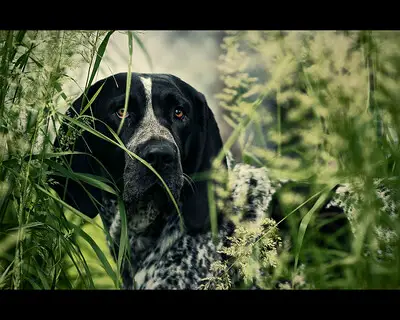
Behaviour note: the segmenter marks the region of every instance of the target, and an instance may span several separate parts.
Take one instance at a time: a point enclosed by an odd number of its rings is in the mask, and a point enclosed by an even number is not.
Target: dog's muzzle
[[[182,168],[180,160],[179,152],[175,144],[165,139],[159,140],[152,139],[137,146],[133,152],[151,165],[162,178],[176,200],[178,199],[183,183],[183,179]],[[137,202],[147,197],[151,200],[163,198],[167,195],[162,183],[155,173],[148,168],[137,159],[132,159],[126,154],[126,163],[124,171],[124,181],[123,200],[127,203]]]

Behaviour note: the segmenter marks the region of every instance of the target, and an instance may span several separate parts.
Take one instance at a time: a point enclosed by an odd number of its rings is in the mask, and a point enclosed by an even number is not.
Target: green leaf
[[[40,286],[34,281],[34,280],[28,277],[28,278],[25,279],[32,285],[32,287],[36,290],[41,290],[44,288]]]
[[[58,163],[54,161],[47,159],[43,161],[51,167],[62,173],[62,176],[69,178],[77,182],[82,181],[87,183],[97,188],[115,195],[117,195],[117,192],[115,190],[105,183],[99,180],[102,180],[101,176],[98,180],[97,176],[89,174],[84,173],[80,173],[74,172],[64,167]]]
[[[71,243],[72,242],[67,240],[65,243],[71,249],[65,251],[73,263],[75,267],[80,278],[81,279],[85,282],[87,281],[89,285],[89,288],[95,288],[93,280],[91,274],[91,272],[81,252],[77,249],[80,249],[76,247]],[[75,253],[78,258],[80,258],[80,262],[81,261],[86,272],[86,276],[83,275],[72,253]]]
[[[91,247],[102,264],[103,267],[106,272],[111,279],[113,280],[116,287],[119,287],[119,283],[117,274],[114,271],[112,267],[108,261],[107,258],[103,252],[93,239],[84,231],[78,226],[70,222],[71,227],[73,227],[76,233],[84,239]]]
[[[57,202],[61,204],[68,209],[81,218],[85,221],[89,223],[94,225],[104,231],[104,229],[99,225],[91,219],[89,218],[83,213],[71,206],[67,203],[51,193],[39,185],[38,184],[34,184],[37,189],[53,199]]]
[[[138,44],[144,53],[149,64],[150,68],[150,70],[153,70],[153,67],[151,58],[148,52],[140,38],[139,38],[137,34],[133,33],[133,38],[134,36],[135,40]]]
[[[215,241],[217,240],[218,230],[217,211],[216,207],[216,203],[214,195],[214,184],[212,180],[208,182],[207,187],[208,197],[209,209],[211,228],[213,239]]]
[[[118,199],[118,203],[119,213],[121,221],[121,232],[119,248],[117,263],[118,269],[120,273],[121,274],[123,262],[124,262],[124,258],[127,251],[128,245],[129,247],[129,242],[127,228],[127,223],[126,212],[125,207],[123,202],[119,197]],[[130,252],[127,253],[130,254]]]
[[[330,193],[330,191],[333,187],[333,186],[328,190],[324,191],[317,200],[313,207],[304,215],[300,224],[296,244],[297,244],[297,248],[295,256],[295,262],[294,269],[297,270],[297,268],[299,257],[305,234],[305,233],[310,222],[312,217],[316,211],[320,209],[326,201]]]
[[[111,36],[115,31],[109,31],[104,38],[97,51],[96,59],[94,65],[87,87],[85,91],[85,97],[87,93],[93,82],[95,76],[98,70],[103,57],[108,44],[109,40]]]
[[[132,32],[128,31],[127,35],[128,35],[129,58],[127,77],[126,88],[126,91],[124,92],[128,93],[130,92],[131,84],[131,76],[132,60],[132,56],[133,52],[132,51]],[[122,120],[118,128],[117,133],[119,135],[125,120],[125,116],[127,112],[129,99],[130,94],[125,94],[124,112],[123,115]]]
[[[11,231],[15,231],[21,229],[25,229],[34,228],[40,226],[42,227],[46,225],[45,224],[41,222],[31,222],[33,223],[24,224],[26,225],[11,228],[7,229],[7,232]]]
[[[38,274],[41,281],[42,286],[40,287],[47,290],[49,290],[51,288],[48,281],[47,282],[47,277],[42,271],[39,266],[36,269],[36,271]]]
[[[57,91],[58,92],[59,92],[64,100],[65,101],[67,101],[68,97],[67,96],[62,89],[60,84],[58,82],[54,82],[54,87]]]
[[[95,93],[93,96],[90,100],[82,110],[80,113],[81,115],[85,113],[86,111],[92,104],[97,97],[98,95],[101,91],[105,83],[105,81]]]
[[[15,261],[16,260],[13,260],[2,273],[0,276],[0,288],[1,290],[4,286],[6,281],[6,276],[10,274],[9,273]]]

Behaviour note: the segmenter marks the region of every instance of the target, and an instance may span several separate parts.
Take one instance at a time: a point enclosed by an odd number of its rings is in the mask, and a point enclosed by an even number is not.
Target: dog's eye
[[[185,115],[182,109],[178,108],[175,108],[174,112],[174,116],[178,119],[180,120],[184,119]]]
[[[118,117],[122,119],[123,117],[124,119],[124,112],[125,108],[121,108],[117,110],[116,114]],[[125,117],[125,118],[129,116],[128,112],[126,112]]]

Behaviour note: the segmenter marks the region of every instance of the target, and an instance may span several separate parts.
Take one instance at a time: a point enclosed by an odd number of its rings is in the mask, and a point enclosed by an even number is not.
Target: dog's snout
[[[176,151],[173,144],[167,141],[158,141],[146,145],[146,146],[142,152],[141,157],[154,167],[156,169],[162,169],[172,164],[176,161]]]
[[[182,168],[180,160],[180,152],[175,142],[164,139],[156,139],[146,140],[133,149],[135,154],[151,165],[161,176],[165,182],[168,188],[176,199],[179,198],[179,194],[184,182],[183,179]],[[144,197],[156,197],[160,194],[164,196],[163,192],[160,193],[159,187],[163,187],[155,174],[139,161],[126,156],[126,160],[124,172],[123,198],[125,202],[132,203],[139,200]]]

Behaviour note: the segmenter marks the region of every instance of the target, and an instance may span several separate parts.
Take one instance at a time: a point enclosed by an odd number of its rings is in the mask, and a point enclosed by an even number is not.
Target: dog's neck
[[[140,264],[155,247],[158,241],[162,235],[179,225],[179,217],[170,212],[163,212],[152,200],[144,202],[139,202],[133,206],[126,206],[126,212],[128,239],[133,263],[136,265]],[[108,196],[103,196],[103,205],[101,217],[105,227],[108,230],[110,237],[109,245],[113,253],[115,258],[118,253],[118,249],[121,233],[121,216],[116,199]],[[170,211],[170,208],[164,208]]]

